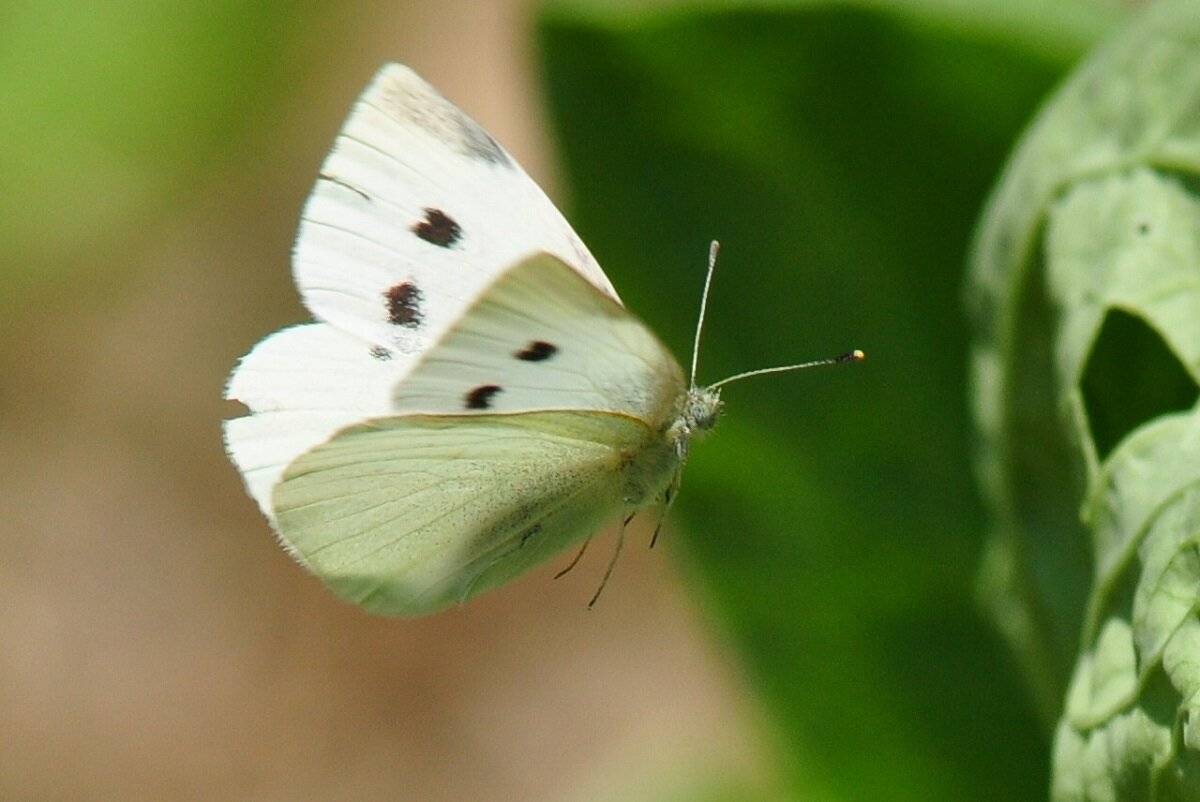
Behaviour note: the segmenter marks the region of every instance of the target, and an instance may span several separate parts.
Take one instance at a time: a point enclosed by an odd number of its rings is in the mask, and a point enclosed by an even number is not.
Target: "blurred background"
[[[1044,794],[1049,727],[972,597],[984,520],[971,477],[961,273],[973,221],[1017,134],[1064,72],[1128,11],[1117,1],[701,4],[438,2],[92,4],[18,0],[0,10],[0,376],[0,744],[0,799],[1014,799]],[[555,583],[555,563],[468,606],[420,621],[374,619],[339,602],[282,553],[221,449],[220,420],[240,413],[220,396],[233,362],[270,331],[304,318],[287,262],[301,206],[347,109],[375,70],[388,59],[407,63],[492,132],[563,207],[629,304],[681,355],[689,344],[709,238],[724,241],[702,373],[710,380],[742,369],[866,348],[872,360],[861,368],[730,387],[723,426],[699,448],[662,550],[628,549],[598,608],[584,609],[608,555],[594,547],[577,570]],[[650,534],[639,519],[632,543]]]
[[[240,411],[220,396],[233,363],[266,333],[307,318],[291,282],[288,259],[302,203],[351,103],[383,61],[407,62],[486,125],[550,192],[560,187],[538,85],[532,10],[526,2],[141,4],[9,4],[0,31],[3,163],[10,189],[1,201],[4,288],[0,346],[0,450],[5,456],[0,495],[0,799],[613,799],[674,786],[696,773],[761,773],[754,709],[720,640],[701,625],[665,550],[630,549],[599,608],[585,610],[603,568],[604,547],[557,583],[555,564],[472,605],[418,622],[376,619],[339,602],[283,554],[223,453],[219,421]]]

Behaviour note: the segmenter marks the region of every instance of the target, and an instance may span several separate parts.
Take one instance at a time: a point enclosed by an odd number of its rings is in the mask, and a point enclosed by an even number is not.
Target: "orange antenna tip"
[[[853,362],[860,362],[865,360],[866,356],[862,350],[856,349],[835,358],[836,362],[844,363]]]

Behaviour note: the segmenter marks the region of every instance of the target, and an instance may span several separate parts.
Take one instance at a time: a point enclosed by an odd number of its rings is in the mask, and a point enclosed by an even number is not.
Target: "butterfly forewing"
[[[326,161],[303,215],[294,255],[294,274],[306,304],[316,317],[362,338],[371,345],[413,354],[435,342],[495,275],[531,253],[544,251],[556,254],[602,291],[616,298],[616,293],[584,245],[548,199],[513,159],[477,124],[406,67],[390,65],[381,70],[355,106]]]
[[[649,329],[621,306],[551,254],[539,254],[523,261],[502,275],[422,359],[394,392],[394,411],[436,413],[509,412],[561,409],[605,411],[631,415],[657,430],[676,415],[685,387],[679,364]]]

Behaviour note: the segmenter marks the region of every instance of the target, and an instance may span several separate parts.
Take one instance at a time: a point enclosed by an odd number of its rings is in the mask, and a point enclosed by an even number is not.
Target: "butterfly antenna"
[[[709,391],[730,383],[755,376],[767,374],[792,371],[828,365],[846,364],[863,361],[866,357],[863,351],[856,349],[835,357],[790,365],[781,366],[759,369],[737,374],[726,378],[708,386]]]
[[[714,239],[710,244],[707,271],[701,301],[698,321],[695,333],[691,365],[690,388],[696,388],[695,379],[698,361],[698,354],[702,331],[705,318],[710,286],[720,246],[718,241]]]

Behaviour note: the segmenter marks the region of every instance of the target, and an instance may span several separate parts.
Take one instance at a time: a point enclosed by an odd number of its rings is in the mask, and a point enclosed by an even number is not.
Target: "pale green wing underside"
[[[571,267],[550,253],[534,253],[501,274],[394,390],[392,411],[436,414],[470,412],[468,399],[473,388],[488,387],[485,411],[597,410],[631,415],[658,429],[674,418],[686,388],[679,364],[648,327]]]
[[[294,461],[272,495],[279,532],[288,547],[339,596],[382,614],[419,616],[464,600],[505,582],[598,528],[621,509],[626,495],[622,470],[647,447],[652,434],[646,426],[629,416],[592,412],[544,412],[523,414],[454,416],[409,415],[377,420],[348,429]]]

